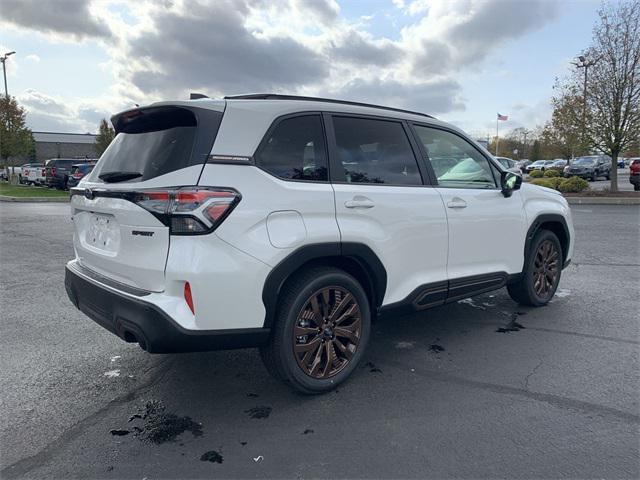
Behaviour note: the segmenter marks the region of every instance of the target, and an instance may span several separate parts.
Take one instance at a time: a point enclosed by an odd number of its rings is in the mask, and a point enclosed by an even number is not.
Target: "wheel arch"
[[[303,269],[315,266],[330,266],[344,270],[358,280],[364,289],[370,301],[373,314],[380,307],[386,290],[387,278],[386,270],[378,257],[368,246],[358,243],[348,242],[336,243],[310,244],[297,249],[280,262],[268,275],[263,288],[262,298],[265,309],[265,318],[264,327],[272,327],[277,311],[278,298],[283,287],[292,276]]]
[[[531,249],[533,240],[537,232],[542,229],[551,231],[557,236],[562,249],[563,261],[563,268],[568,265],[567,258],[570,242],[570,233],[565,218],[559,214],[542,214],[537,216],[528,229],[525,242],[524,257],[525,264]],[[524,272],[524,263],[523,270]]]

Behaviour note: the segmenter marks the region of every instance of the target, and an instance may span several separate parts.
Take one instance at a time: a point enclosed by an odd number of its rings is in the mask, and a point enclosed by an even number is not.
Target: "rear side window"
[[[493,172],[493,168],[485,157],[467,141],[453,133],[438,129],[415,125],[415,131],[424,147],[438,181],[439,187],[460,188],[496,188],[496,183]]]
[[[205,163],[218,130],[222,116],[221,112],[202,109],[189,109],[177,107],[154,107],[146,109],[136,110],[122,114],[115,120],[115,128],[118,133],[101,157],[96,178],[109,173],[126,172],[139,175],[128,179],[135,181],[143,181],[187,167]]]
[[[338,159],[344,171],[344,181],[351,183],[359,183],[401,185],[422,185],[422,178],[412,149],[402,124],[397,122],[372,119],[348,117],[333,117]]]
[[[319,115],[304,115],[284,119],[278,123],[265,139],[255,158],[256,165],[275,176],[289,180],[328,181],[327,160],[322,123]]]

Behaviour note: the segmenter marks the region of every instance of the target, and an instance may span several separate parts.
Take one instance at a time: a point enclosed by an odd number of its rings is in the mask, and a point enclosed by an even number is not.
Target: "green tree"
[[[95,148],[97,153],[100,157],[107,148],[116,135],[114,130],[105,119],[102,119],[99,126],[99,131],[96,140]]]
[[[541,144],[540,140],[536,139],[535,139],[532,146],[529,156],[529,160],[533,162],[538,160],[541,159]]]
[[[558,84],[554,87],[558,93],[551,100],[553,108],[552,118],[544,127],[541,134],[542,143],[546,146],[545,153],[552,157],[560,157],[568,160],[574,157],[588,153],[588,148],[585,142],[583,133],[582,114],[583,101],[582,96],[578,94],[577,86],[573,84],[563,85]]]
[[[2,96],[0,99],[0,156],[2,165],[9,165],[9,158],[32,156],[35,149],[35,144],[31,130],[26,127],[26,113],[23,107],[20,106],[14,97],[8,97]],[[11,163],[17,163],[17,159]]]

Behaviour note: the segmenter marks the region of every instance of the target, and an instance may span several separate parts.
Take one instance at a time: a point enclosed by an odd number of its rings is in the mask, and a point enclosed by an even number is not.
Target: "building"
[[[92,134],[61,133],[51,132],[38,132],[34,131],[33,136],[35,141],[36,161],[42,163],[48,159],[55,158],[96,158],[97,154],[95,147],[96,135]]]

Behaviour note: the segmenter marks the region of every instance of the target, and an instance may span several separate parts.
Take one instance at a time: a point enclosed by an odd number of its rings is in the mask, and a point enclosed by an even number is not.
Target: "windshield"
[[[596,163],[596,157],[580,157],[573,161],[574,166],[575,165],[591,165]]]

